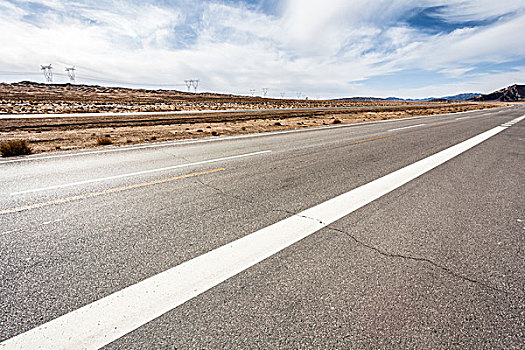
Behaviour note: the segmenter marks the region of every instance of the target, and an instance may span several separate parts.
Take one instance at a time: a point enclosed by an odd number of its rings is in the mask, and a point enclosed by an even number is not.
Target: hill
[[[391,105],[409,104],[406,102],[382,101],[335,101],[296,99],[280,99],[212,93],[208,92],[192,93],[173,90],[134,89],[121,87],[113,87],[94,85],[72,84],[45,84],[27,81],[15,83],[0,83],[0,114],[68,113],[123,112],[160,112],[239,109],[271,109],[294,108],[337,107],[380,105],[382,106]]]
[[[462,93],[457,95],[438,97],[431,97],[419,99],[409,99],[411,98],[406,99],[395,97],[380,98],[374,97],[356,97],[342,98],[337,100],[344,101],[398,101],[421,102],[434,101],[434,102],[450,100],[455,101],[465,101],[470,99],[481,95],[481,93]]]
[[[525,85],[519,85],[515,84],[510,86],[494,92],[484,95],[469,99],[471,101],[492,101],[513,102],[521,102],[525,101]]]

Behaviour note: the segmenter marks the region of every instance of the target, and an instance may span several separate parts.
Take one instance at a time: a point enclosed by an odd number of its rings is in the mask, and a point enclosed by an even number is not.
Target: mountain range
[[[479,96],[469,99],[471,101],[491,101],[514,102],[521,102],[525,101],[525,85],[519,85],[515,84],[510,86],[494,92],[484,95]]]
[[[439,97],[431,97],[420,99],[412,99],[408,98],[406,99],[395,97],[382,98],[372,97],[355,97],[343,98],[337,99],[344,101],[383,101],[387,100],[400,101],[422,101],[420,102],[437,100],[470,101],[491,101],[514,102],[520,102],[525,101],[525,85],[515,84],[489,94],[473,93],[463,93],[455,95]]]
[[[483,95],[480,93],[462,93],[455,95],[451,96],[437,97],[431,97],[420,99],[406,99],[395,97],[382,98],[370,97],[358,97],[342,98],[337,100],[350,101],[382,101],[386,100],[401,101],[420,101],[422,102],[436,100],[449,100],[464,101]]]

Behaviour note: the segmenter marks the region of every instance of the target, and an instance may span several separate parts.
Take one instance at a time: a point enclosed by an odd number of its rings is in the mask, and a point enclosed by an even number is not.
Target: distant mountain
[[[518,102],[525,101],[525,85],[519,85],[515,84],[497,91],[493,92],[489,94],[483,95],[469,99],[472,101],[493,101],[514,102]]]
[[[388,100],[388,99],[373,97],[350,97],[348,98],[340,98],[335,100],[340,101],[356,101],[360,102],[369,101],[381,101]]]
[[[465,101],[472,98],[477,97],[481,95],[481,93],[462,93],[455,95],[451,96],[437,97],[432,97],[420,99],[406,99],[395,97],[380,98],[372,97],[356,97],[342,98],[337,100],[348,101],[382,101],[386,100],[391,101],[420,101],[422,102],[436,100],[446,100]]]
[[[462,93],[457,95],[441,97],[441,99],[455,100],[460,101],[465,101],[469,99],[477,97],[481,95],[481,93]]]

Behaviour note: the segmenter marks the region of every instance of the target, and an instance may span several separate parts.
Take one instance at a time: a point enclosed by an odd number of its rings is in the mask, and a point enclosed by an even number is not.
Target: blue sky
[[[39,68],[41,64],[53,64],[56,82],[66,82],[65,66],[76,66],[79,83],[184,89],[184,79],[201,79],[201,90],[248,95],[252,88],[259,93],[263,87],[269,88],[269,96],[296,96],[299,92],[311,98],[323,98],[353,96],[395,96],[416,98],[448,95],[464,92],[489,92],[514,83],[525,83],[525,2],[521,0],[507,0],[503,3],[486,0],[406,0],[402,1],[366,0],[164,0],[160,1],[58,0],[0,0],[0,13],[2,53],[0,57],[0,80],[8,82],[23,80],[43,81]]]

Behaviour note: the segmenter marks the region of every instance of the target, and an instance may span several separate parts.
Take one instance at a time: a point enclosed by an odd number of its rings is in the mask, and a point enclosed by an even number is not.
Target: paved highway
[[[495,110],[233,137],[0,160],[0,349],[65,348],[149,349],[156,348],[344,348],[521,349],[525,347],[525,107],[517,106]]]

